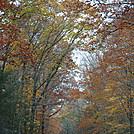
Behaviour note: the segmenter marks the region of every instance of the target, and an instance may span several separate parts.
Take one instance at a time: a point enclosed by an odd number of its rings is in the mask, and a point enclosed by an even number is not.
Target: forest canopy
[[[134,2],[131,0],[76,0],[1,0],[0,3],[0,86],[0,133],[3,134],[105,134],[134,134],[134,57]],[[76,51],[80,53],[76,57]]]

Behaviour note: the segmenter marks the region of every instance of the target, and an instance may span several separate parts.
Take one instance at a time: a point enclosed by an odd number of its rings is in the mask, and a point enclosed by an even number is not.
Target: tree
[[[12,42],[18,40],[18,35],[19,29],[18,25],[15,24],[14,21],[19,18],[16,17],[17,12],[21,11],[20,10],[19,7],[16,6],[13,0],[2,0],[0,3],[0,10],[1,14],[0,19],[1,23],[0,25],[1,33],[0,38],[1,42],[0,40],[1,47],[0,45],[1,50],[0,52],[1,56],[0,54],[1,65],[1,69],[4,71],[7,61],[8,57],[10,54],[10,50],[9,50],[11,46],[10,46]]]
[[[8,70],[5,70],[6,65],[10,63],[11,64],[14,62],[10,61],[9,60],[10,54],[10,49],[12,46],[11,42],[18,40],[19,27],[18,25],[14,23],[18,18],[16,16],[17,12],[21,11],[20,10],[13,0],[3,0],[1,1],[0,2],[0,23],[1,21],[0,28],[0,33],[1,31],[0,38],[0,80],[1,78],[0,85],[0,104],[1,102],[0,108],[1,114],[0,119],[1,133],[6,133],[4,134],[11,133],[15,133],[17,124],[18,124],[19,116],[16,110],[17,109],[18,99],[18,87],[19,89],[18,73],[14,70],[11,69],[7,71]]]
[[[62,80],[68,73],[68,67],[73,65],[70,55],[70,51],[73,49],[75,40],[79,35],[82,30],[83,26],[74,26],[74,20],[76,20],[76,16],[74,15],[71,17],[64,13],[66,9],[57,1],[41,1],[37,0],[35,1],[27,0],[25,1],[19,1],[18,5],[21,10],[15,13],[16,18],[13,23],[19,26],[19,33],[14,34],[18,36],[8,43],[8,47],[6,47],[4,54],[5,58],[2,57],[2,61],[4,58],[3,69],[4,71],[11,70],[9,69],[17,70],[19,77],[20,85],[18,93],[19,97],[17,110],[20,116],[18,129],[16,130],[20,133],[33,133],[37,130],[37,134],[40,128],[43,134],[46,128],[44,122],[45,118],[49,118],[58,112],[61,108],[55,111],[54,110],[56,105],[61,105],[62,107],[64,101],[58,101],[61,99],[65,100],[65,95],[67,91],[59,90],[58,85],[64,80]],[[42,118],[39,120],[35,119],[38,114],[38,110],[41,110]],[[7,46],[7,41],[2,44]],[[78,29],[75,33],[74,29]],[[1,35],[5,37],[4,33]],[[69,61],[71,63],[66,63]],[[2,23],[5,25],[5,22]],[[38,124],[38,127],[35,125]],[[12,32],[16,32],[15,30]],[[59,14],[62,13],[62,15]]]
[[[77,0],[72,1],[68,0],[61,1],[55,0],[4,0],[0,1],[1,26],[1,33],[0,37],[1,48],[0,53],[1,75],[5,80],[13,80],[13,83],[20,83],[17,87],[12,85],[9,81],[9,86],[7,86],[7,82],[1,83],[2,87],[6,88],[8,92],[4,92],[1,88],[2,103],[4,99],[3,96],[7,94],[7,98],[13,103],[12,115],[18,114],[14,122],[19,124],[17,126],[11,127],[12,130],[22,134],[28,134],[39,133],[43,134],[46,132],[50,133],[55,119],[59,122],[58,112],[62,109],[63,105],[70,101],[73,97],[77,100],[84,100],[86,103],[85,113],[80,120],[77,116],[78,121],[74,120],[77,115],[73,114],[73,110],[66,116],[71,118],[69,121],[74,123],[73,129],[79,125],[83,130],[88,129],[86,133],[95,132],[101,122],[104,127],[99,128],[100,133],[107,131],[112,121],[112,128],[108,130],[111,132],[115,131],[116,125],[121,130],[117,130],[118,132],[122,131],[122,124],[129,124],[125,131],[129,131],[132,133],[133,116],[132,112],[133,104],[132,94],[133,95],[132,86],[133,67],[132,60],[132,38],[133,20],[132,22],[133,13],[132,2],[113,3],[101,3],[104,1],[94,1],[94,3],[84,2]],[[103,55],[97,59],[96,65],[91,69],[87,64],[83,73],[83,81],[81,80],[84,87],[80,87],[84,91],[82,92],[75,87],[74,73],[77,67],[74,63],[71,56],[72,52],[76,48],[88,52],[95,52],[99,49],[103,50]],[[118,121],[119,116],[114,112],[119,113],[119,110],[124,108],[124,112],[120,116],[121,121]],[[107,90],[110,85],[111,96],[108,96]],[[103,114],[106,112],[107,124],[103,122],[105,119]],[[58,128],[62,124],[58,123],[55,129],[60,133]],[[12,71],[18,76],[12,74],[12,73],[6,76],[5,74]],[[2,108],[9,103],[6,102],[2,104]],[[122,60],[126,64],[120,64]],[[109,75],[117,75],[114,78]],[[12,98],[12,94],[15,94],[15,98]],[[102,95],[106,96],[105,99],[100,96]],[[125,100],[127,100],[128,104],[124,104]],[[90,114],[90,120],[86,117]],[[124,115],[128,116],[123,120]],[[92,127],[87,126],[88,122]],[[100,93],[100,88],[104,92]],[[116,119],[113,124],[112,119]],[[110,10],[111,15],[107,14]],[[130,90],[124,90],[125,87]],[[76,108],[75,111],[80,110]],[[118,80],[117,84],[114,83]],[[105,108],[109,106],[109,109]],[[9,76],[13,77],[10,79]],[[5,124],[9,121],[7,120]]]
[[[7,72],[2,72],[4,71],[0,70],[0,110],[1,108],[0,113],[0,122],[1,126],[0,124],[1,133],[4,134],[15,133],[15,129],[18,123],[19,116],[18,115],[16,110],[17,108],[18,94],[17,94],[19,86],[19,82],[18,79],[17,74],[13,73],[13,71],[12,70]]]
[[[90,68],[86,68],[83,74],[85,79],[82,83],[86,88],[84,92],[85,94],[85,99],[88,105],[85,109],[85,114],[83,118],[80,126],[83,130],[83,133],[128,133],[128,132],[132,134],[134,129],[133,128],[133,94],[134,90],[133,83],[133,65],[134,67],[133,60],[133,36],[132,32],[133,27],[132,20],[133,12],[133,8],[126,10],[126,6],[123,13],[122,11],[122,16],[120,13],[120,18],[115,19],[111,24],[113,24],[109,31],[109,33],[107,32],[105,41],[106,43],[104,48],[103,55],[97,58],[98,62],[97,66]],[[129,11],[129,18],[127,15]]]

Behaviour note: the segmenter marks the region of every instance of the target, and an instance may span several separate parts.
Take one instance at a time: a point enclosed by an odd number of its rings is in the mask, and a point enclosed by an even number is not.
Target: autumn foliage
[[[0,87],[1,111],[0,122],[2,125],[0,133],[6,134],[10,133],[31,134],[65,134],[69,133],[76,134],[94,134],[115,133],[116,134],[127,133],[133,134],[133,114],[134,105],[133,101],[134,91],[134,79],[133,74],[134,70],[134,45],[133,34],[134,26],[133,22],[134,18],[133,2],[130,0],[110,1],[112,2],[96,0],[92,1],[72,0],[62,0],[64,1],[54,0],[1,0],[0,3],[0,62]],[[83,55],[85,51],[87,55],[83,66],[81,61],[81,65],[76,65],[73,55],[76,49],[83,53],[79,57],[84,57]],[[93,60],[89,57],[93,55]],[[11,110],[10,114],[7,113]]]
[[[134,58],[133,51],[134,47],[133,42],[133,29],[134,29],[132,21],[133,11],[131,8],[129,11],[125,11],[118,21],[118,19],[113,21],[113,26],[111,30],[112,31],[109,36],[107,34],[106,45],[106,49],[104,46],[104,53],[99,56],[96,67],[91,68],[87,68],[84,72],[84,76],[85,80],[82,85],[87,87],[84,92],[85,93],[84,97],[87,102],[87,107],[86,105],[84,116],[82,117],[82,121],[80,127],[82,130],[81,132],[86,134],[92,133],[96,134],[101,133],[133,133],[133,121],[134,105],[133,101],[134,91],[133,83],[134,79],[133,68],[134,70],[134,64],[133,60]],[[129,17],[125,15],[129,12]]]

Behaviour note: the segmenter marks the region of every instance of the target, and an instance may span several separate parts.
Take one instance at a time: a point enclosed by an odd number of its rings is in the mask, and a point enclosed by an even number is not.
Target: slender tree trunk
[[[45,125],[44,127],[45,124],[44,119],[44,112],[45,106],[43,104],[42,109],[43,107],[42,116],[42,129],[41,127],[42,131],[42,134],[44,134]]]

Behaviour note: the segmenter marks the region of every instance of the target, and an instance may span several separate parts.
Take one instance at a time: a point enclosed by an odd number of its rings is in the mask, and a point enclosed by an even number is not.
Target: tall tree
[[[110,29],[106,29],[105,34],[105,44],[103,54],[97,59],[98,65],[92,68],[87,68],[84,72],[85,81],[84,84],[86,88],[84,92],[85,92],[85,99],[87,102],[87,106],[85,110],[85,115],[82,119],[81,126],[83,133],[133,133],[133,95],[134,90],[133,83],[133,65],[134,67],[133,60],[133,31],[133,8],[124,7],[124,10],[117,15],[118,17],[112,21]],[[112,5],[114,4],[109,4]]]
[[[13,24],[19,25],[19,33],[11,35],[18,36],[13,38],[13,39],[6,48],[2,58],[4,61],[3,66],[3,70],[8,70],[12,69],[18,71],[19,79],[21,84],[19,90],[19,97],[18,106],[17,110],[20,116],[19,125],[17,129],[19,133],[34,133],[37,129],[37,133],[41,128],[41,133],[45,133],[45,126],[47,126],[47,122],[45,125],[45,119],[49,118],[58,112],[61,108],[57,109],[53,108],[57,105],[62,106],[64,101],[59,100],[65,100],[64,94],[65,95],[67,91],[63,91],[63,89],[58,88],[59,83],[62,83],[63,79],[68,73],[68,67],[73,65],[70,55],[70,51],[73,49],[75,40],[79,35],[83,28],[83,26],[81,25],[74,26],[74,23],[76,23],[78,17],[74,14],[73,16],[69,16],[67,12],[65,7],[57,1],[42,1],[38,0],[34,1],[28,0],[23,1],[18,1],[17,6],[21,9],[20,12],[16,12],[14,16],[18,18],[13,18]],[[37,121],[38,111],[41,111],[43,117],[38,120]],[[7,41],[2,44],[7,46]],[[39,127],[35,128],[37,122]],[[5,37],[4,32],[1,36]],[[11,4],[15,4],[11,0]],[[17,32],[14,28],[13,32]],[[2,23],[5,25],[5,22]],[[4,19],[1,20],[4,21]],[[76,29],[76,31],[73,30]]]

